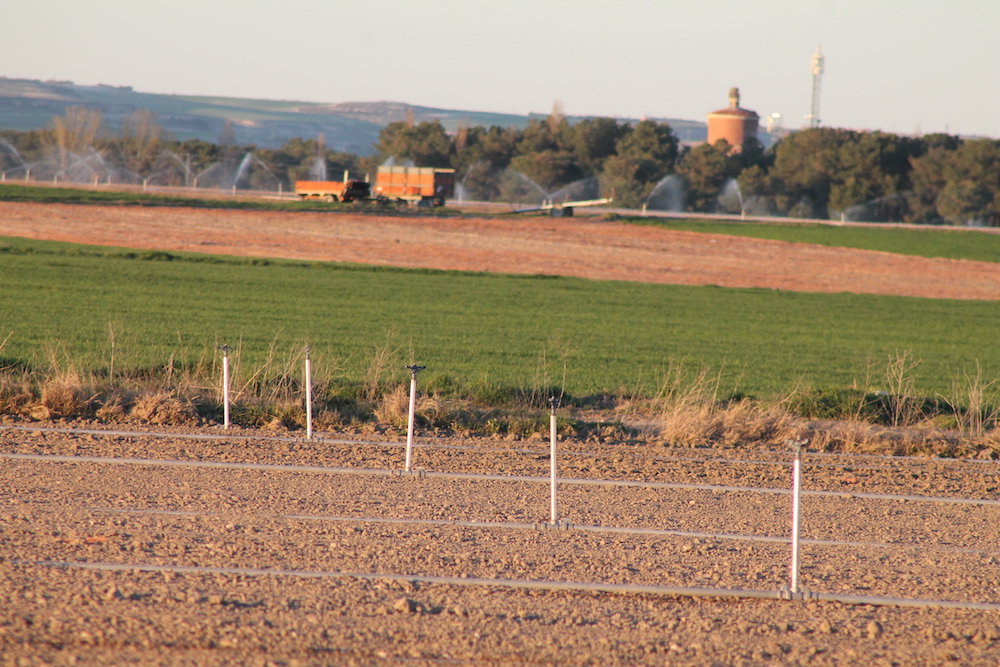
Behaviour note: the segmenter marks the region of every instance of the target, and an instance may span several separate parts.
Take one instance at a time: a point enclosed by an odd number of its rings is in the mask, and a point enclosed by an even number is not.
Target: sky
[[[704,121],[706,113],[727,106],[730,87],[740,87],[741,105],[765,117],[780,112],[786,129],[802,128],[811,100],[810,60],[819,45],[825,58],[819,119],[827,126],[910,134],[939,132],[1000,138],[1000,47],[996,43],[1000,3],[993,0],[635,0],[135,0],[0,0],[5,27],[0,46],[0,76],[129,86],[147,92],[325,102],[393,100],[428,107],[510,113],[548,113],[557,99],[569,115],[678,118]]]

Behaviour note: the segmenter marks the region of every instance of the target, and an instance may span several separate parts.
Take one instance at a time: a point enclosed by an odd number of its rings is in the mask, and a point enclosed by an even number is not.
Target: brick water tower
[[[739,107],[739,89],[734,87],[729,90],[729,107],[707,114],[707,143],[713,144],[720,139],[725,139],[733,148],[733,152],[741,151],[745,139],[756,138],[758,129],[759,117],[756,112]]]

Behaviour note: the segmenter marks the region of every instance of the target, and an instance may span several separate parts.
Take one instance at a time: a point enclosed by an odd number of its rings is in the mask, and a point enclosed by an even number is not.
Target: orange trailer
[[[378,168],[374,192],[375,197],[382,199],[393,199],[410,202],[425,206],[443,206],[446,199],[454,196],[455,170],[417,167],[389,167],[383,166]]]
[[[370,185],[367,181],[355,180],[348,180],[346,172],[344,181],[296,181],[295,186],[296,194],[304,200],[311,199],[318,199],[326,201],[339,201],[350,202],[356,200],[367,200],[371,197]]]

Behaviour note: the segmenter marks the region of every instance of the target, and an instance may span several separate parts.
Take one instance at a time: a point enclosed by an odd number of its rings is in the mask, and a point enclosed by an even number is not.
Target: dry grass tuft
[[[753,445],[771,446],[781,444],[787,440],[802,437],[806,431],[806,422],[777,406],[763,407],[750,401],[745,400],[722,406],[708,401],[700,403],[686,402],[679,407],[662,412],[653,419],[652,436],[654,440],[687,446],[710,446],[737,447]]]
[[[130,419],[147,422],[153,424],[177,424],[190,425],[198,422],[198,413],[190,401],[185,401],[169,393],[157,393],[138,396],[134,401],[133,406],[129,414]]]
[[[79,376],[74,373],[64,373],[56,376],[43,384],[39,403],[31,407],[31,416],[36,419],[54,419],[78,416],[87,411],[88,403],[84,396],[84,390]]]
[[[121,394],[116,392],[106,399],[95,412],[95,416],[100,420],[106,422],[120,422],[125,421],[127,414],[127,401]]]
[[[378,401],[374,411],[375,418],[380,422],[389,424],[395,427],[405,427],[407,424],[409,408],[409,386],[401,383],[391,391],[385,393]]]

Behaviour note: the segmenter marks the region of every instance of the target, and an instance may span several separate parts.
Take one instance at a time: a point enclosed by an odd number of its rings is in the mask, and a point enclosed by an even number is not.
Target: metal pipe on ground
[[[829,601],[847,604],[910,607],[934,607],[979,610],[1000,611],[1000,604],[942,600],[912,599],[885,597],[811,593],[790,598],[777,591],[746,589],[724,589],[588,582],[475,578],[406,574],[221,567],[58,561],[29,561],[11,558],[10,563],[72,569],[119,572],[164,572],[189,574],[228,574],[248,576],[279,576],[309,578],[353,578],[367,580],[377,579],[461,586],[491,586],[517,589],[651,595],[680,597],[735,598],[780,600],[784,599]]]
[[[436,519],[407,519],[388,517],[309,515],[296,515],[261,513],[257,514],[251,513],[254,518],[306,521],[348,522],[425,526],[448,527],[493,528],[520,530],[536,530],[540,525],[535,523]],[[571,528],[578,531],[608,534],[661,536],[765,543],[788,544],[789,538],[782,536],[772,536],[730,533],[715,533],[652,528],[572,524]],[[893,543],[868,542],[812,539],[801,539],[799,543],[816,546],[835,546],[888,549],[892,550],[909,548],[932,551],[990,556],[1000,556],[1000,551],[929,545],[910,546]],[[202,516],[235,516],[231,513],[157,509],[86,507],[86,511],[106,513],[197,517]]]
[[[86,462],[106,464],[176,467],[206,467],[239,470],[243,469],[306,472],[326,474],[349,474],[369,476],[391,476],[400,474],[399,470],[318,466],[173,460],[57,455],[43,455],[0,452],[0,458],[61,462]],[[722,492],[756,493],[776,495],[790,495],[790,489],[662,482],[644,482],[624,480],[608,480],[577,478],[560,478],[560,484],[565,485],[659,489],[677,489]],[[807,490],[802,492],[803,496],[882,500],[982,506],[1000,506],[1000,500],[952,497],[935,497],[899,494],[883,494],[836,491]],[[521,475],[503,475],[422,471],[421,476],[430,479],[443,479],[521,482],[550,484],[550,478]],[[334,443],[352,444],[351,441],[326,441]],[[136,431],[135,436],[147,435]]]

